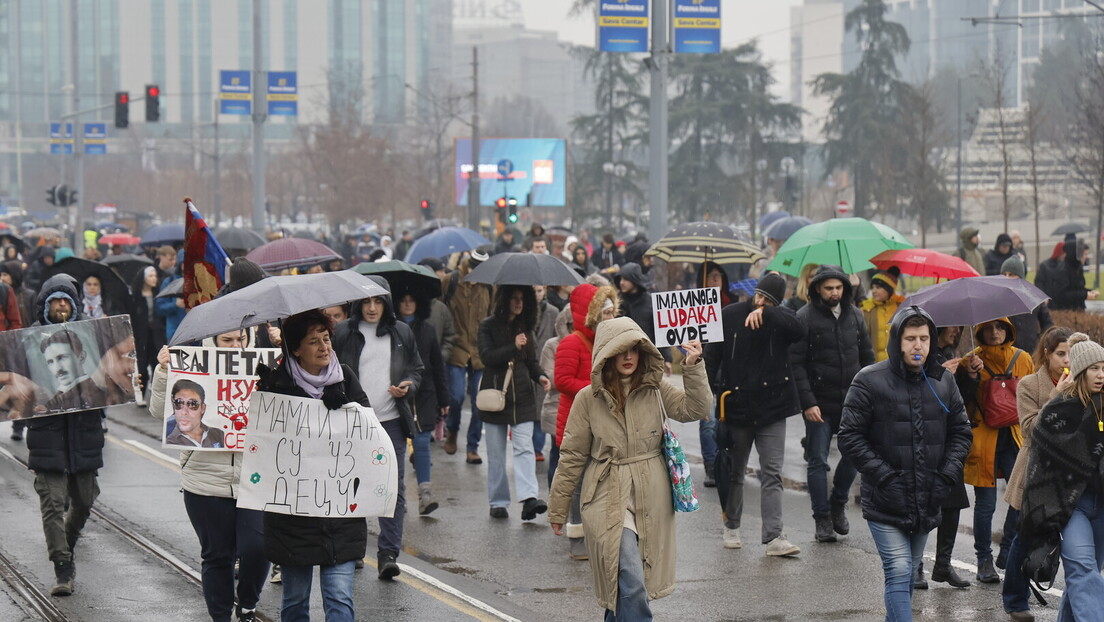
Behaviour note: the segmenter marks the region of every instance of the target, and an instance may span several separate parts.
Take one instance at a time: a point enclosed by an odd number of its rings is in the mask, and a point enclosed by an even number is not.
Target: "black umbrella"
[[[135,279],[137,274],[142,271],[145,267],[153,265],[153,261],[146,256],[126,253],[121,254],[110,254],[100,261],[110,267],[118,273],[125,283],[131,283]]]
[[[1070,222],[1059,226],[1052,232],[1051,236],[1064,236],[1068,234],[1077,234],[1092,231],[1087,225],[1077,222]]]
[[[343,270],[338,272],[269,277],[234,292],[192,308],[183,319],[169,345],[179,345],[199,341],[205,338],[286,318],[310,309],[331,307],[374,296],[385,296],[387,292],[370,279],[351,270]]]
[[[215,237],[224,249],[233,249],[250,251],[267,243],[263,237],[252,230],[236,228],[229,228],[227,229],[221,229],[215,232]]]
[[[580,285],[584,280],[563,262],[549,255],[507,252],[497,254],[479,265],[465,277],[465,281],[498,285]]]
[[[408,292],[422,303],[427,303],[441,294],[441,287],[440,278],[428,267],[397,260],[378,262],[362,262],[352,269],[358,273],[367,275],[374,274],[381,276],[387,281],[392,291],[393,300],[397,303],[399,297]]]
[[[110,315],[131,313],[131,298],[129,288],[119,275],[106,265],[98,262],[75,257],[68,257],[46,268],[43,274],[43,281],[57,274],[66,274],[76,279],[78,291],[83,298],[83,283],[90,276],[97,276],[101,282],[103,306],[106,313]]]
[[[10,245],[16,247],[19,253],[23,253],[26,247],[26,245],[22,238],[9,230],[0,231],[0,246],[5,246]]]
[[[172,281],[158,292],[156,298],[183,297],[183,291],[184,279],[180,278]]]
[[[172,245],[184,242],[185,234],[184,223],[171,222],[153,226],[143,232],[140,236],[142,240],[141,245],[145,247],[152,246]]]

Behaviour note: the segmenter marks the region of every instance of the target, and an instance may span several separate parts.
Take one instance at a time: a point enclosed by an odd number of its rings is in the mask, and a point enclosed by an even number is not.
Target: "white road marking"
[[[505,622],[521,622],[521,621],[500,611],[489,605],[427,574],[400,562],[399,566],[402,572],[467,603],[472,606]]]

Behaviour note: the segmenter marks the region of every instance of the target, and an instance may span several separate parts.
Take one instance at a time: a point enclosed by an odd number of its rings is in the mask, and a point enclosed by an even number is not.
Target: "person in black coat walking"
[[[759,281],[753,300],[730,304],[722,310],[724,342],[710,344],[706,352],[708,369],[718,370],[711,383],[718,398],[718,418],[730,442],[730,476],[728,490],[722,492],[725,522],[723,539],[725,548],[741,548],[740,529],[743,506],[743,483],[752,444],[759,453],[761,490],[762,538],[768,556],[793,556],[801,550],[786,539],[782,532],[782,470],[786,436],[786,419],[799,411],[794,381],[789,358],[789,347],[802,338],[802,326],[792,310],[779,306],[786,289],[785,279],[776,274],[769,274]]]
[[[621,294],[621,316],[631,318],[644,332],[652,343],[656,343],[654,331],[653,306],[651,296],[651,290],[653,283],[644,273],[640,265],[633,263],[627,263],[622,266],[620,271],[614,278],[614,285],[618,287]],[[672,371],[670,348],[662,348],[660,352],[665,362],[665,368],[666,374],[670,375]]]
[[[309,621],[311,587],[315,566],[319,566],[321,589],[327,617],[354,620],[352,590],[355,562],[365,555],[367,543],[367,524],[365,518],[331,518],[264,512],[265,549],[269,560],[281,567],[283,587],[281,620]],[[350,402],[371,406],[354,370],[338,362],[331,345],[332,328],[329,319],[319,310],[312,310],[288,318],[282,322],[282,336],[286,355],[275,370],[260,369],[257,390],[306,398],[321,399],[328,409],[337,409]]]
[[[1000,274],[1003,263],[1009,258],[1015,255],[1013,248],[1012,239],[1010,235],[1006,233],[1002,233],[998,235],[993,249],[989,250],[984,257],[984,262],[986,275],[989,276]]]
[[[901,309],[892,321],[888,359],[858,372],[845,399],[838,446],[862,474],[861,506],[882,560],[885,576],[884,597],[888,620],[911,621],[911,579],[922,558],[928,533],[940,523],[942,502],[959,480],[972,438],[964,404],[953,377],[930,352],[936,328],[931,318],[917,306]]]
[[[862,312],[847,302],[852,299],[852,287],[848,277],[839,266],[823,265],[817,269],[809,285],[809,303],[796,312],[805,329],[802,339],[790,348],[791,361],[800,403],[805,419],[808,456],[807,477],[818,542],[836,542],[836,534],[845,535],[850,531],[845,510],[850,488],[856,476],[855,468],[844,455],[836,466],[830,497],[827,479],[829,449],[832,436],[838,432],[844,398],[856,373],[862,368],[876,361]]]

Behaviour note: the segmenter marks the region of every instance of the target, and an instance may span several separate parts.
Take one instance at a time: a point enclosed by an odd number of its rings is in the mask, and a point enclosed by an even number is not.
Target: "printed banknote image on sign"
[[[653,313],[656,347],[676,346],[693,340],[699,340],[705,343],[723,341],[719,287],[703,288],[652,293]]]
[[[176,347],[170,349],[170,365],[167,377],[163,415],[165,420],[161,444],[164,448],[209,451],[243,451],[250,400],[257,383],[257,369],[260,363],[274,369],[281,351],[275,348],[261,349]]]
[[[281,514],[336,518],[393,517],[397,500],[398,480],[396,458],[392,443],[372,409],[351,402],[336,410],[329,410],[322,401],[261,391],[254,393],[251,400],[237,507]]]
[[[64,323],[0,332],[0,420],[18,419],[87,410],[134,402],[135,346],[129,316],[112,316],[106,318]]]

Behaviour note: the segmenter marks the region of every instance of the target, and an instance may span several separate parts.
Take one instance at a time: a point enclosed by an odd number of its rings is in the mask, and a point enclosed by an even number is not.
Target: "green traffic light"
[[[518,222],[518,215],[515,213],[510,213],[508,217],[508,221],[512,224],[514,224]]]

